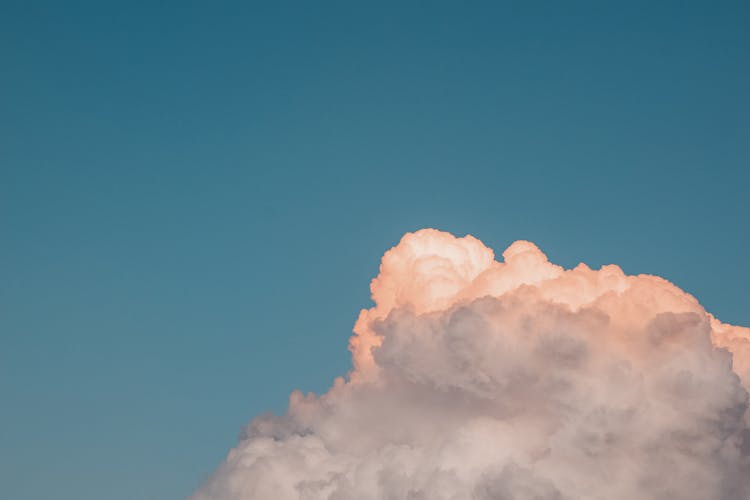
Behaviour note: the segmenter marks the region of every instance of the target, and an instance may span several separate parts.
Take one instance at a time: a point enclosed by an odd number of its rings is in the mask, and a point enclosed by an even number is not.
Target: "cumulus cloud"
[[[533,243],[518,240],[503,252],[501,261],[479,240],[429,229],[407,234],[382,259],[379,275],[370,283],[374,307],[360,312],[350,343],[354,369],[322,395],[293,393],[285,416],[260,416],[249,423],[238,443],[208,481],[191,497],[195,500],[589,500],[676,499],[687,500],[741,500],[750,498],[750,440],[747,390],[750,385],[750,329],[721,323],[691,296],[662,278],[647,275],[629,276],[613,264],[594,271],[582,263],[569,271],[552,263]]]

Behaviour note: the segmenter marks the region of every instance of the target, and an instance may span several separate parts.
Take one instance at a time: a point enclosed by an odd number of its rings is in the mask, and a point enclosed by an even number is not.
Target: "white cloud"
[[[460,238],[433,229],[410,233],[384,255],[379,276],[370,284],[375,307],[361,312],[351,342],[354,370],[321,396],[292,393],[287,415],[254,418],[229,456],[194,496],[194,500],[371,500],[400,499],[449,500],[695,499],[740,500],[750,498],[750,436],[747,413],[750,381],[750,329],[720,323],[691,296],[658,276],[627,276],[615,265],[592,270],[582,264],[569,271],[555,265],[531,242],[516,242],[503,253],[504,262],[495,261],[493,252],[472,236]]]

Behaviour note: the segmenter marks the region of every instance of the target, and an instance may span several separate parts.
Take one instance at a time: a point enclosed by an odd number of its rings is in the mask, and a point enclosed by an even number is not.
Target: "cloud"
[[[613,264],[594,271],[582,263],[570,271],[553,264],[533,243],[518,240],[503,252],[502,263],[479,240],[428,229],[408,234],[383,256],[379,274],[370,285],[375,306],[360,313],[350,343],[354,367],[346,378],[337,378],[329,391],[321,396],[293,392],[286,415],[257,417],[249,423],[236,446],[192,500],[420,500],[522,500],[625,499],[738,500],[750,498],[750,439],[747,390],[750,385],[750,329],[719,322],[691,296],[662,278],[647,275],[629,276]]]

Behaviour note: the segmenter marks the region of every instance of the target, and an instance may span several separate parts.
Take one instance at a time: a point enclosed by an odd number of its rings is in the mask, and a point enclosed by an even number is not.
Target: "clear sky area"
[[[200,485],[233,446],[244,423],[263,411],[284,412],[291,390],[322,392],[351,365],[347,342],[360,309],[371,305],[368,286],[383,255],[404,233],[426,227],[475,236],[499,252],[516,239],[532,240],[555,262],[564,266],[618,264],[629,274],[656,273],[696,296],[708,310],[729,323],[750,326],[750,3],[745,1],[523,2],[73,2],[2,1],[0,13],[0,499],[153,500],[184,498]]]

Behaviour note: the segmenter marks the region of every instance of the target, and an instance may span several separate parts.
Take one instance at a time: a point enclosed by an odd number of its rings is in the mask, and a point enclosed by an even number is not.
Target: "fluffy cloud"
[[[384,255],[378,276],[370,285],[375,306],[360,313],[350,343],[354,369],[323,395],[292,393],[286,415],[257,417],[247,426],[237,446],[194,496],[193,500],[465,500],[617,500],[674,498],[684,500],[741,500],[750,498],[750,439],[747,389],[750,385],[750,329],[724,324],[708,314],[692,296],[655,275],[628,276],[613,264],[594,271],[583,264],[569,270],[553,264],[532,242],[516,241],[496,260],[493,251],[471,236],[460,238],[433,229],[406,234],[398,245]]]

